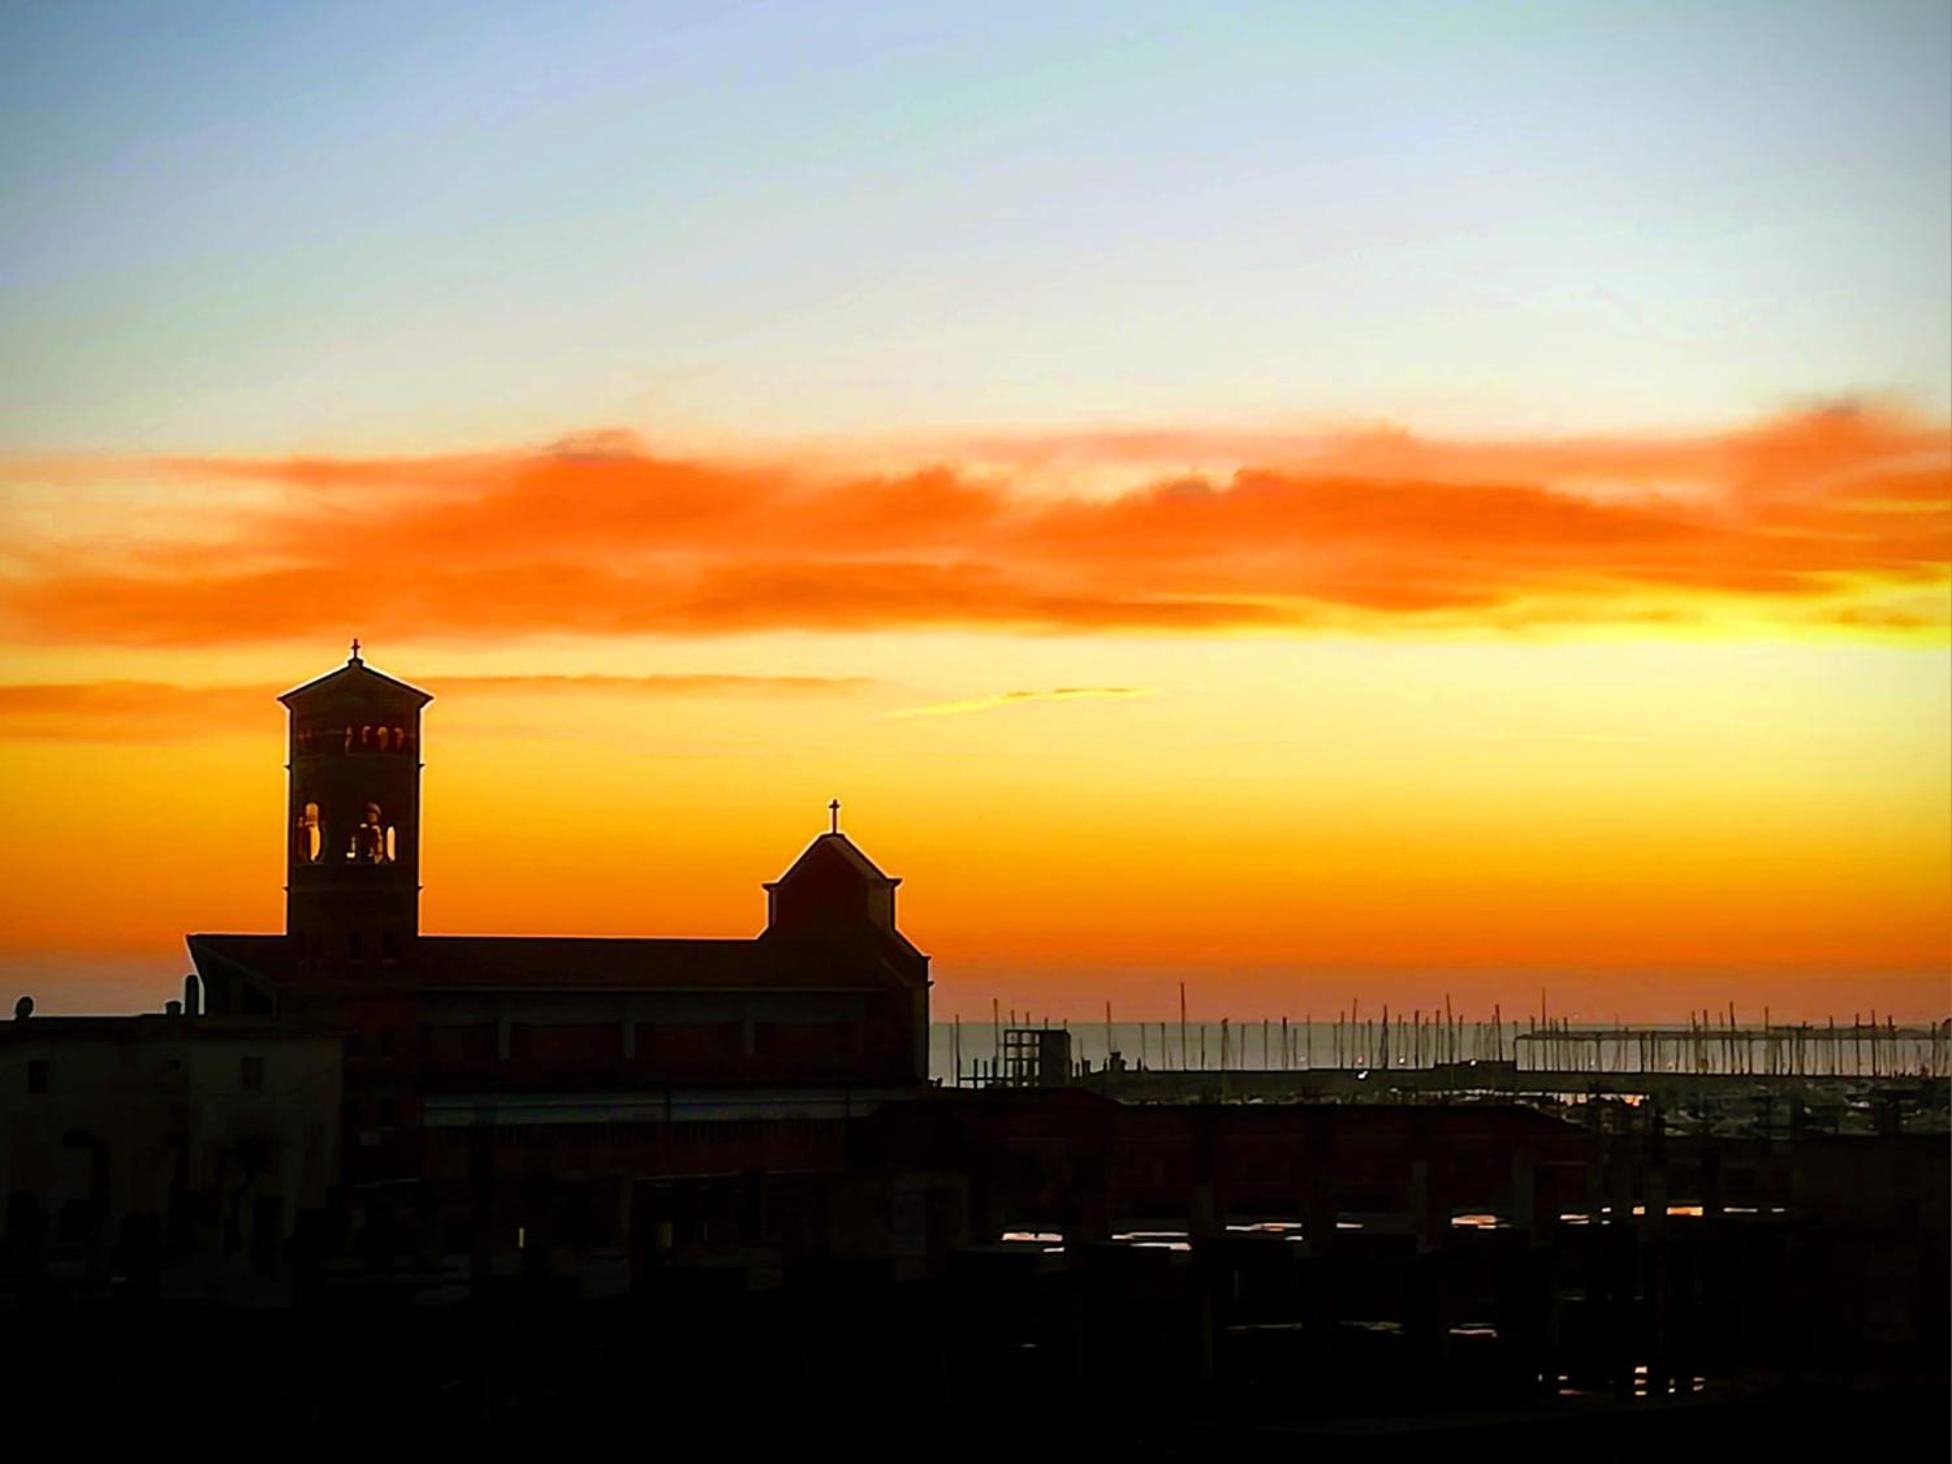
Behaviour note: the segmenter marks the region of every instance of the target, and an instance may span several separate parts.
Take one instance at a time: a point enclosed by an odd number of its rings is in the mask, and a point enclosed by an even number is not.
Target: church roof
[[[356,649],[345,665],[280,695],[276,700],[287,706],[327,693],[350,700],[397,702],[406,701],[416,707],[425,705],[433,699],[433,694],[372,669],[358,654]]]
[[[814,859],[837,857],[865,880],[893,887],[901,882],[898,878],[888,876],[843,833],[836,831],[819,835],[796,859],[780,879],[768,883],[763,887],[770,889],[790,879],[796,871]]]
[[[750,939],[418,936],[398,968],[407,984],[447,989],[776,990],[883,990],[871,967],[835,960],[832,952],[813,945]],[[197,934],[187,938],[191,953],[200,968],[208,957],[275,979],[299,974],[292,942],[280,935]]]

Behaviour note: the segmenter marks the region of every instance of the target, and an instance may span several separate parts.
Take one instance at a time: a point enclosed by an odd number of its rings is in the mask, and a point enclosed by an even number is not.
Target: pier
[[[1883,1080],[1952,1078],[1952,1017],[1931,1025],[1899,1024],[1888,1016],[1853,1014],[1847,1021],[1739,1024],[1733,1011],[1700,1010],[1684,1025],[1575,1024],[1565,1019],[1469,1022],[1441,1013],[1390,1013],[1386,1007],[1379,1018],[1221,1020],[1202,1022],[1017,1022],[989,1024],[938,1023],[932,1035],[933,1070],[945,1086],[1037,1086],[1053,1074],[1052,1043],[1062,1037],[1072,1078],[1104,1074],[1285,1074],[1298,1092],[1334,1089],[1337,1075],[1388,1073],[1409,1092],[1443,1086],[1462,1072],[1514,1070],[1531,1082],[1562,1074],[1592,1077]]]

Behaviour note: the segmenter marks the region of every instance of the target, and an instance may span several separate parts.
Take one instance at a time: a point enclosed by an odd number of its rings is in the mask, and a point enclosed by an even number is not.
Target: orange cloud
[[[127,644],[243,642],[339,632],[353,604],[363,631],[392,640],[556,632],[708,634],[764,630],[983,627],[1023,631],[1414,629],[1502,631],[1516,626],[1691,625],[1731,613],[1747,623],[1915,638],[1943,632],[1952,541],[1952,434],[1884,411],[1830,409],[1714,436],[1455,443],[1392,432],[1295,436],[1165,433],[969,442],[963,464],[850,475],[784,465],[663,459],[617,433],[571,438],[536,453],[396,459],[169,459],[149,469],[181,483],[239,480],[277,487],[274,507],[227,508],[190,537],[97,543],[83,568],[75,544],[19,545],[0,591],[0,613],[32,639]],[[1126,480],[1117,493],[1061,491],[1049,464],[1087,459]]]

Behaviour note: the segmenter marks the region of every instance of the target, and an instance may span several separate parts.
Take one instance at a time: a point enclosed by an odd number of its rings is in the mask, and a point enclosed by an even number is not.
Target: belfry
[[[337,963],[398,962],[419,930],[420,714],[432,696],[367,666],[355,640],[347,664],[278,698],[289,712],[286,931],[303,961]]]

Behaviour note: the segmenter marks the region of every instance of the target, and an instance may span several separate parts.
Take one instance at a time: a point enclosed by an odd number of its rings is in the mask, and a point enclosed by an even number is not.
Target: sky
[[[0,973],[51,1011],[155,1006],[177,982],[186,930],[278,928],[284,843],[281,691],[335,666],[358,634],[373,665],[428,688],[424,927],[435,932],[743,935],[827,807],[902,885],[902,925],[935,958],[936,1012],[1102,1013],[1239,1016],[1442,1003],[1664,1020],[1698,1009],[1942,1017],[1952,1001],[1952,13],[1941,3],[1054,5],[219,5],[0,9],[0,785],[14,836],[0,849]]]

